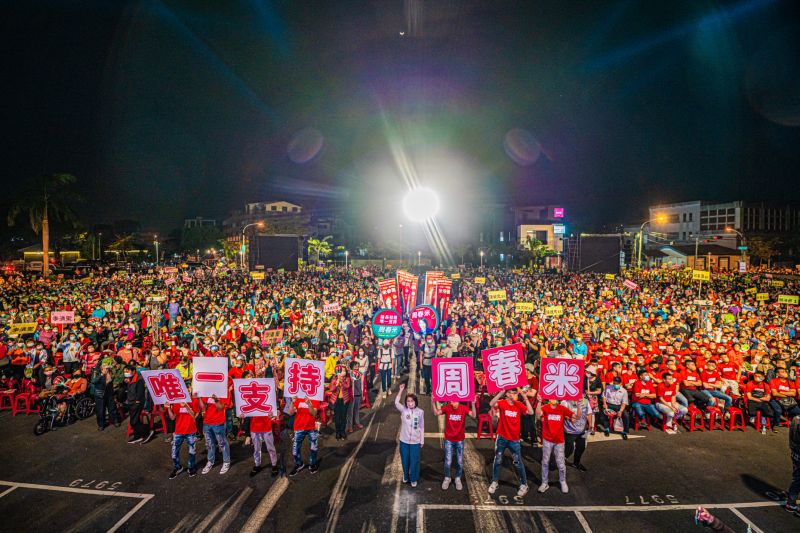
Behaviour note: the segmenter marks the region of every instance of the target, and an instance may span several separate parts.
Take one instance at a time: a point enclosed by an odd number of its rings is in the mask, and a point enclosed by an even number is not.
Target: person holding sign
[[[474,403],[470,403],[469,407],[457,401],[452,401],[439,408],[436,401],[432,403],[433,411],[436,416],[445,415],[444,444],[444,479],[442,485],[442,490],[448,490],[451,480],[450,473],[454,453],[456,457],[456,470],[454,479],[456,490],[463,490],[461,479],[463,468],[463,452],[465,436],[466,415],[476,418],[476,408]]]
[[[188,460],[187,465],[189,477],[194,477],[196,474],[196,438],[197,428],[195,420],[200,408],[197,398],[193,398],[191,402],[183,402],[179,404],[166,403],[167,414],[170,419],[175,421],[175,429],[172,444],[171,455],[174,468],[168,479],[174,479],[184,470],[181,464],[180,452],[183,442],[187,442],[188,452]]]
[[[512,459],[520,478],[520,485],[516,496],[523,497],[528,491],[527,479],[521,453],[521,418],[523,414],[533,415],[534,411],[526,395],[521,394],[521,390],[517,388],[498,392],[490,402],[490,407],[498,409],[499,415],[492,481],[488,489],[489,494],[493,494],[497,491],[504,451],[508,448],[511,452]],[[523,402],[519,402],[521,395]],[[506,398],[501,400],[502,395]]]
[[[559,403],[557,399],[552,398],[541,406],[542,436],[542,453],[541,470],[542,482],[537,492],[544,493],[549,489],[549,466],[551,455],[555,456],[562,493],[568,493],[568,486],[566,480],[564,424],[567,419],[577,423],[578,416],[566,406]]]
[[[253,454],[254,462],[254,466],[250,473],[250,478],[261,472],[261,452],[262,444],[266,446],[270,458],[271,466],[271,474],[273,478],[279,474],[278,462],[278,457],[274,442],[273,429],[274,423],[271,417],[267,416],[254,416],[249,418],[250,422],[250,434],[254,449]]]
[[[287,414],[294,417],[294,438],[292,447],[292,451],[295,465],[293,469],[289,474],[290,478],[296,475],[307,466],[302,462],[301,451],[303,441],[308,437],[310,445],[309,470],[312,474],[317,473],[318,469],[317,461],[318,441],[319,432],[316,428],[316,418],[321,405],[319,401],[306,398],[301,398],[293,397]]]
[[[227,399],[221,401],[215,394],[208,398],[201,398],[198,403],[200,410],[203,415],[203,433],[205,438],[207,450],[207,460],[206,464],[201,472],[204,475],[209,473],[214,466],[217,446],[221,447],[223,458],[223,464],[220,471],[220,475],[224,475],[230,468],[231,459],[230,456],[230,446],[225,436],[226,412],[229,403]]]
[[[421,449],[424,444],[424,412],[419,408],[416,395],[410,393],[405,396],[405,405],[400,401],[406,386],[401,383],[395,401],[395,406],[401,414],[400,449],[403,474],[403,483],[410,483],[412,487],[416,487],[419,479]]]

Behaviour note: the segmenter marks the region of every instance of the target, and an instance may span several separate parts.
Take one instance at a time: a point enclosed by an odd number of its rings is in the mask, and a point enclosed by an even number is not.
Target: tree
[[[759,265],[763,264],[765,260],[769,261],[772,256],[777,255],[777,249],[780,244],[780,240],[777,238],[768,238],[757,236],[747,238],[748,252],[752,258],[755,258],[759,260]]]
[[[328,235],[322,239],[309,238],[308,243],[308,251],[309,255],[316,254],[316,262],[319,263],[320,257],[325,257],[331,254],[333,250],[332,246],[329,240],[332,239],[332,235]]]
[[[194,252],[197,250],[205,250],[209,248],[214,248],[223,236],[221,230],[215,226],[197,226],[189,228],[184,228],[180,239],[182,251]]]
[[[122,252],[124,261],[127,261],[127,251],[128,251],[134,248],[134,235],[117,235],[114,241],[108,246],[108,250],[118,252]]]
[[[7,222],[9,226],[14,226],[19,216],[24,213],[27,215],[30,226],[34,233],[42,237],[43,276],[47,277],[49,273],[49,253],[50,217],[57,221],[69,224],[73,227],[77,226],[78,220],[73,207],[82,200],[71,188],[77,180],[74,175],[63,173],[39,175],[27,185],[19,190],[17,199],[8,212]]]

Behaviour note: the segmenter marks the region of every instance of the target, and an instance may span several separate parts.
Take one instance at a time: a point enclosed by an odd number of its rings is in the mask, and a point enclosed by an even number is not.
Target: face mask
[[[651,379],[649,375],[645,375],[646,376],[643,376],[642,380],[645,382],[651,381],[649,380]]]
[[[70,342],[71,341],[75,341],[76,339],[76,337],[71,337],[73,336],[69,337]]]
[[[133,374],[125,372],[127,373],[124,373],[125,378],[131,378]]]
[[[48,376],[52,376],[53,372],[45,372],[45,374],[44,372],[45,376],[50,377]]]
[[[619,390],[621,387],[621,385],[619,384],[614,384],[613,386],[615,390]]]

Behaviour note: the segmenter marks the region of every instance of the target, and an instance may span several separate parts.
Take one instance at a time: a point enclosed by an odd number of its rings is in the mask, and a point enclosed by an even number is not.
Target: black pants
[[[334,405],[334,419],[336,434],[338,436],[345,436],[345,432],[347,415],[347,405],[342,398],[337,398],[337,399]]]
[[[142,404],[129,404],[130,425],[133,430],[133,438],[143,438],[147,436],[149,431],[148,426],[141,421],[140,416],[142,412]]]
[[[19,383],[23,380],[24,376],[24,372],[26,365],[22,365],[12,364],[12,374],[15,380]]]
[[[404,346],[403,349],[403,364],[405,368],[409,368],[409,356],[410,346]]]
[[[104,396],[94,396],[95,404],[95,411],[98,427],[105,427],[106,423],[106,411],[108,414],[110,423],[118,423],[118,415],[113,395],[107,394]]]
[[[583,434],[573,434],[565,432],[564,434],[565,440],[565,449],[564,453],[565,457],[569,457],[574,452],[574,458],[573,463],[576,465],[580,464],[582,456],[586,448],[586,440],[583,436]]]
[[[630,422],[629,409],[626,408],[620,416],[619,412],[622,406],[608,403],[608,409],[617,413],[617,416],[622,417],[623,427],[623,433],[629,433]],[[599,421],[606,431],[610,432],[614,429],[609,426],[609,418],[604,409],[601,408],[599,415]]]
[[[770,419],[773,417],[774,413],[768,402],[754,401],[748,401],[748,411],[750,416],[756,416],[757,413],[759,413],[768,419]]]
[[[65,371],[65,374],[70,375],[71,375],[76,368],[79,368],[80,362],[75,361],[77,362],[64,362],[62,363],[64,367]]]
[[[525,441],[532,445],[537,441],[537,436],[535,420],[533,415],[522,415],[521,422],[521,434],[520,436],[521,440]]]

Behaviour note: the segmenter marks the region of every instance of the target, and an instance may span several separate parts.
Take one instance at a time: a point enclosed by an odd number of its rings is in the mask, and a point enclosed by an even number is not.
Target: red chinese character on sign
[[[271,414],[273,408],[269,403],[269,399],[270,385],[253,382],[239,387],[240,396],[244,404],[240,409],[243,414],[258,411],[262,411]]]
[[[289,368],[287,381],[288,385],[288,391],[290,395],[297,395],[300,391],[304,392],[306,396],[313,397],[317,395],[317,390],[320,386],[322,382],[322,378],[319,369],[312,365],[295,364]]]
[[[147,378],[154,395],[160,397],[165,395],[167,402],[186,401],[190,400],[183,391],[180,380],[175,374],[169,373],[161,373],[157,375],[152,375]]]

